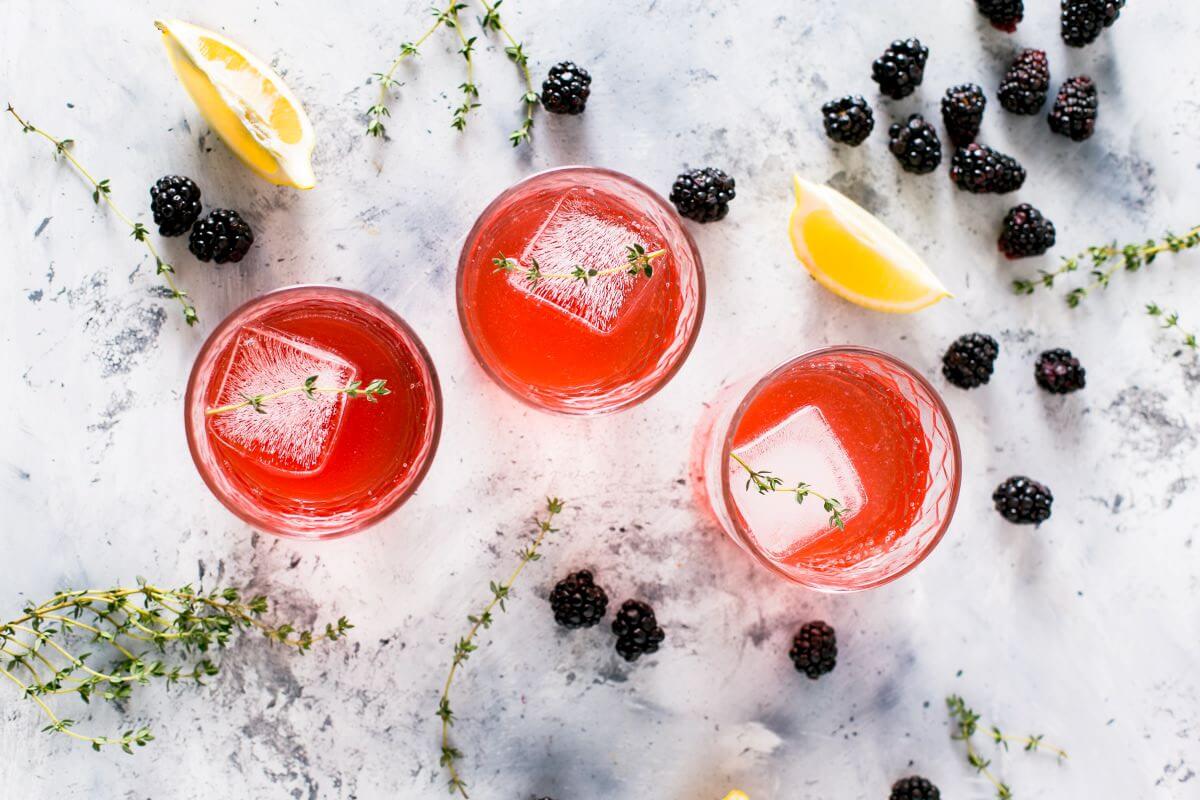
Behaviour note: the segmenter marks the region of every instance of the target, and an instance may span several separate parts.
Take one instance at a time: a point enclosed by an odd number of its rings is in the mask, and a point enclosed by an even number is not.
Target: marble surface
[[[1199,366],[1140,311],[1152,298],[1177,307],[1200,326],[1195,254],[1163,260],[1070,313],[1057,296],[1012,297],[1007,281],[1051,260],[1011,266],[994,251],[999,218],[1013,201],[1032,201],[1057,223],[1063,249],[1195,224],[1200,200],[1200,107],[1196,102],[1200,11],[1135,2],[1095,46],[1069,53],[1058,38],[1055,2],[1034,2],[1015,37],[998,33],[963,2],[700,2],[511,0],[504,5],[540,76],[555,60],[574,58],[594,74],[593,96],[582,119],[538,118],[533,148],[508,147],[520,84],[492,42],[478,54],[483,104],[465,136],[448,129],[460,62],[444,36],[404,70],[387,143],[364,138],[361,113],[375,94],[365,78],[427,23],[426,3],[249,2],[230,0],[102,3],[7,0],[0,7],[0,51],[5,99],[47,129],[77,139],[77,155],[112,182],[116,198],[147,221],[146,187],[169,171],[195,176],[210,203],[242,210],[259,236],[240,266],[202,266],[175,239],[164,243],[202,315],[194,330],[158,294],[151,263],[43,144],[1,124],[0,374],[11,391],[0,433],[0,617],[65,585],[108,585],[144,574],[162,582],[247,585],[276,596],[282,612],[308,623],[345,613],[357,626],[351,639],[300,659],[253,638],[239,643],[210,687],[147,688],[123,707],[70,708],[83,726],[102,731],[149,720],[159,738],[137,755],[96,754],[44,733],[29,704],[8,693],[0,706],[0,794],[7,798],[403,798],[444,796],[433,713],[452,643],[527,534],[526,520],[548,492],[570,499],[562,528],[457,686],[464,770],[477,798],[717,798],[736,785],[758,800],[883,798],[896,777],[919,771],[954,799],[992,796],[950,737],[942,698],[961,691],[989,720],[1062,743],[1072,759],[995,752],[995,765],[1021,798],[1195,798],[1200,792]],[[738,197],[726,222],[692,228],[706,261],[709,303],[697,346],[676,379],[647,404],[609,419],[561,419],[523,408],[484,378],[465,346],[453,306],[453,270],[462,235],[490,197],[532,170],[588,162],[626,171],[664,192],[682,166],[721,165],[738,178]],[[185,449],[180,398],[191,362],[208,330],[244,299],[295,282],[330,282],[367,291],[393,305],[423,336],[442,374],[447,422],[436,462],[420,492],[384,525],[325,545],[283,541],[247,530],[207,493]],[[847,342],[879,346],[915,364],[945,392],[963,440],[965,477],[957,518],[940,548],[913,574],[881,590],[836,598],[785,585],[754,566],[697,511],[683,476],[693,427],[718,385],[814,346]],[[955,192],[943,172],[919,178],[898,171],[881,130],[896,116],[934,109],[945,86],[974,79],[992,90],[1017,46],[1045,47],[1057,80],[1086,70],[1101,86],[1100,131],[1082,146],[1050,135],[1044,122],[989,109],[982,139],[1022,158],[1030,179],[1015,197],[972,197]],[[270,188],[241,167],[201,119],[169,71],[151,19],[176,15],[227,33],[277,65],[306,105],[319,133],[315,192]],[[833,184],[874,211],[921,250],[957,296],[916,316],[886,317],[843,303],[815,285],[793,259],[784,233],[792,170]],[[652,600],[669,635],[660,654],[626,666],[602,630],[569,634],[554,627],[544,600],[558,575],[589,564],[616,598]],[[932,48],[925,87],[906,101],[878,101],[868,65],[892,37],[916,34]],[[1003,349],[992,384],[969,394],[944,385],[938,359],[953,337],[976,328],[997,336]],[[1013,472],[1045,480],[1056,494],[1053,520],[1037,530],[1008,526],[990,507],[991,488]],[[820,131],[819,103],[851,90],[872,98],[881,123],[859,150],[830,146]],[[797,624],[820,616],[839,630],[838,669],[815,684],[794,673],[785,653]],[[1069,346],[1089,368],[1087,390],[1063,399],[1039,393],[1030,376],[1037,351]]]

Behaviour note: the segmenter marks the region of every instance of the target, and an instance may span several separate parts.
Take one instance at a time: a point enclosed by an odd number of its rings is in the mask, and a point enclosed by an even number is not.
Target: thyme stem
[[[771,474],[770,470],[756,470],[736,454],[731,452],[730,456],[748,475],[745,488],[749,490],[752,486],[761,494],[776,492],[794,494],[798,504],[802,504],[806,496],[813,496],[822,502],[824,510],[829,514],[829,526],[845,530],[844,507],[840,500],[823,494],[815,490],[808,484],[800,482],[793,486],[785,486],[783,480]]]
[[[630,274],[636,276],[643,275],[648,278],[653,274],[652,261],[667,254],[666,248],[647,253],[644,246],[638,242],[627,247],[626,259],[622,265],[604,269],[587,269],[577,265],[570,272],[544,273],[536,259],[531,259],[531,265],[525,268],[516,260],[505,256],[502,252],[492,260],[494,267],[493,272],[521,272],[532,287],[541,281],[549,279],[573,279],[582,281],[586,286],[593,278],[622,273]]]
[[[353,381],[344,387],[316,387],[317,376],[310,376],[302,384],[274,392],[252,396],[240,402],[206,409],[205,416],[214,416],[251,407],[258,413],[267,413],[265,407],[269,402],[288,395],[303,393],[310,399],[315,399],[316,394],[344,394],[349,398],[365,397],[369,402],[377,402],[377,397],[389,395],[391,391],[386,388],[386,379],[373,379],[365,388],[360,381]]]
[[[1194,350],[1198,349],[1198,341],[1195,333],[1184,328],[1179,324],[1179,312],[1165,312],[1157,303],[1152,302],[1146,305],[1146,311],[1150,316],[1162,319],[1161,328],[1166,329],[1174,329],[1178,331],[1184,345]]]
[[[1013,794],[1010,786],[996,777],[990,769],[991,761],[983,756],[974,745],[972,739],[979,727],[980,716],[964,703],[964,699],[957,695],[952,695],[946,698],[948,711],[955,727],[952,738],[964,742],[968,764],[989,781],[995,789],[998,800],[1011,800]],[[997,727],[992,725],[988,734],[996,744],[1007,750],[1010,742],[1020,744],[1025,752],[1047,750],[1062,760],[1067,758],[1067,753],[1061,748],[1045,743],[1041,734],[1024,737],[1006,735]]]
[[[387,103],[390,95],[390,90],[396,83],[394,76],[401,63],[410,56],[419,55],[419,48],[446,21],[446,12],[435,12],[435,22],[414,42],[402,43],[399,54],[394,58],[386,72],[374,74],[380,85],[379,96],[376,104],[367,109],[369,121],[366,131],[368,135],[379,137],[384,136],[386,128],[382,121],[383,117],[390,116],[390,111]],[[455,4],[457,0],[452,0],[451,6]]]

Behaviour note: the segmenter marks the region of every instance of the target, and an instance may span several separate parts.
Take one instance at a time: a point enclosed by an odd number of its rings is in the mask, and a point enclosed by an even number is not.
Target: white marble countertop
[[[448,129],[460,61],[443,37],[403,77],[387,144],[361,135],[373,90],[364,81],[426,23],[426,3],[166,1],[113,3],[6,1],[0,9],[3,96],[40,125],[77,140],[77,151],[147,223],[146,188],[167,172],[195,176],[209,202],[242,210],[259,238],[240,266],[199,265],[178,238],[165,243],[203,317],[193,330],[158,295],[151,264],[44,144],[0,123],[1,375],[13,391],[0,434],[0,618],[62,587],[133,580],[255,586],[305,623],[345,614],[357,625],[350,640],[297,658],[255,638],[238,643],[209,687],[145,688],[124,706],[71,709],[82,725],[105,731],[148,720],[159,738],[134,756],[96,754],[44,733],[31,705],[7,693],[0,708],[0,794],[7,798],[378,798],[444,796],[433,713],[453,641],[528,531],[524,522],[548,492],[570,499],[562,528],[456,689],[464,771],[477,799],[716,798],[737,785],[759,800],[880,800],[896,778],[916,771],[933,779],[949,799],[993,796],[950,737],[942,698],[959,691],[988,718],[1018,732],[1040,732],[1069,749],[1071,760],[998,752],[995,766],[1025,798],[1195,798],[1200,791],[1199,365],[1140,310],[1154,298],[1200,322],[1196,253],[1160,261],[1070,313],[1059,296],[1015,297],[1006,288],[1013,274],[1052,263],[1049,258],[1012,266],[994,250],[999,218],[1012,202],[1033,202],[1057,223],[1062,253],[1115,236],[1133,239],[1195,224],[1200,202],[1200,111],[1195,53],[1200,11],[1135,2],[1093,47],[1068,53],[1058,36],[1056,2],[1034,2],[1015,37],[993,31],[968,2],[575,2],[508,0],[508,22],[527,41],[536,74],[569,57],[593,72],[593,94],[583,118],[538,117],[533,148],[508,147],[520,84],[491,44],[478,56],[484,104],[465,136]],[[974,329],[996,335],[1003,352],[988,388],[945,393],[963,439],[965,479],[956,521],[939,549],[913,574],[881,590],[834,598],[783,584],[752,564],[697,511],[683,478],[693,426],[718,384],[820,344],[867,343],[906,358],[943,388],[938,359],[952,338]],[[484,378],[462,340],[451,290],[458,247],[473,218],[497,192],[537,168],[587,162],[624,170],[664,192],[683,166],[722,165],[739,183],[729,219],[693,230],[706,262],[709,296],[699,343],[677,378],[647,404],[609,419],[562,419],[523,408]],[[420,331],[439,368],[445,393],[445,428],[435,465],[416,497],[377,529],[329,544],[301,544],[251,532],[208,495],[186,452],[180,405],[187,373],[206,332],[244,299],[295,282],[333,282],[380,296]],[[276,64],[305,103],[319,133],[315,192],[272,188],[243,169],[209,130],[168,69],[152,18],[175,15],[222,31]],[[958,297],[915,316],[891,317],[852,307],[818,288],[792,258],[785,234],[792,170],[833,184],[874,211],[921,250]],[[982,139],[1022,158],[1030,179],[1014,197],[967,197],[938,173],[920,178],[901,173],[881,132],[894,116],[920,110],[933,117],[943,88],[970,79],[992,94]],[[1055,81],[1086,70],[1101,86],[1100,130],[1081,146],[997,109],[993,86],[1017,46],[1047,48]],[[669,635],[660,654],[626,666],[602,629],[572,634],[556,629],[543,600],[558,576],[587,564],[618,601],[634,594],[652,601]],[[819,103],[852,90],[876,100],[869,64],[893,37],[917,35],[932,49],[925,86],[906,101],[878,101],[876,134],[859,150],[830,146],[820,128]],[[991,488],[1013,472],[1047,481],[1055,493],[1054,518],[1038,530],[1008,525],[991,509]],[[785,653],[797,624],[819,616],[837,627],[841,654],[837,670],[815,684],[794,673]],[[1088,367],[1087,390],[1063,399],[1040,393],[1030,376],[1037,351],[1068,346]]]

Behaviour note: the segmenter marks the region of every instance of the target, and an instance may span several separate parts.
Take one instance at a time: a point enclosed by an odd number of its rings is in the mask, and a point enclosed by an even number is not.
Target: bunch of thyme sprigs
[[[794,494],[797,503],[802,504],[809,495],[815,497],[823,503],[823,508],[829,515],[829,526],[845,530],[844,507],[840,500],[817,492],[807,483],[799,482],[793,486],[784,484],[782,479],[774,475],[768,470],[756,470],[736,454],[731,453],[730,457],[747,473],[746,490],[749,491],[753,486],[761,495],[778,492]]]
[[[361,381],[352,381],[344,387],[321,387],[316,385],[319,376],[314,375],[307,378],[302,384],[270,393],[248,396],[241,402],[206,409],[205,414],[210,417],[250,407],[259,414],[267,414],[266,407],[271,401],[287,395],[302,393],[310,400],[314,400],[318,394],[343,394],[349,399],[364,398],[369,402],[378,402],[378,397],[389,395],[392,391],[386,388],[386,379],[374,379],[364,387]]]
[[[226,646],[235,632],[255,628],[270,640],[304,653],[318,640],[338,640],[353,626],[343,617],[320,632],[295,629],[291,624],[271,625],[260,619],[269,609],[265,595],[244,600],[235,588],[202,593],[189,585],[168,591],[138,579],[135,587],[104,590],[71,590],[59,592],[41,605],[26,605],[20,617],[0,626],[0,675],[40,708],[50,722],[42,731],[61,734],[89,744],[95,751],[113,745],[129,753],[154,739],[149,727],[136,727],[116,736],[97,736],[76,732],[74,719],[59,716],[50,704],[60,695],[76,695],[86,703],[96,696],[114,702],[130,698],[133,688],[160,679],[169,685],[182,681],[200,682],[218,673],[218,667],[207,655]],[[188,655],[202,655],[189,668],[166,663],[162,658],[171,646]],[[87,641],[90,650],[78,653],[77,643]]]
[[[967,761],[977,772],[987,778],[994,787],[998,800],[1009,800],[1014,796],[1010,786],[996,777],[989,769],[991,762],[980,754],[973,744],[972,737],[978,732],[980,716],[971,709],[959,695],[951,695],[946,700],[949,713],[956,729],[951,738],[965,742]],[[995,744],[1008,750],[1010,744],[1018,744],[1026,751],[1030,752],[1044,750],[1052,753],[1060,759],[1067,759],[1067,753],[1062,749],[1045,743],[1041,734],[1024,737],[1004,734],[999,728],[993,725],[988,729],[987,734]]]
[[[461,132],[465,130],[469,113],[480,106],[478,86],[475,81],[473,56],[477,37],[468,37],[463,30],[459,14],[469,7],[467,3],[452,0],[446,7],[431,9],[435,21],[417,40],[402,43],[399,52],[386,71],[371,74],[380,86],[377,101],[367,109],[366,135],[381,137],[386,135],[385,117],[390,117],[389,103],[393,89],[400,83],[395,76],[398,69],[404,61],[419,54],[421,46],[438,30],[443,27],[454,31],[459,41],[458,53],[464,57],[466,77],[458,87],[462,95],[462,101],[453,112],[451,127]],[[513,147],[530,140],[532,134],[534,110],[541,101],[534,88],[523,43],[516,39],[502,20],[499,9],[503,1],[478,0],[485,13],[477,21],[485,35],[496,31],[506,40],[505,53],[517,68],[524,82],[525,90],[520,99],[523,111],[523,119],[519,126],[508,135]]]
[[[54,145],[56,158],[62,156],[92,185],[92,200],[97,205],[103,200],[112,211],[130,230],[132,238],[144,244],[155,262],[157,274],[162,276],[167,286],[166,292],[168,297],[178,300],[181,305],[186,323],[191,326],[198,322],[198,315],[186,292],[180,289],[175,279],[176,269],[164,260],[149,237],[149,230],[140,222],[135,222],[116,205],[111,195],[111,182],[107,178],[97,180],[77,159],[71,151],[75,143],[72,138],[57,138],[23,118],[9,104],[6,110],[21,126],[23,132],[39,135]]]
[[[557,498],[547,498],[545,518],[534,517],[536,533],[532,543],[518,551],[519,562],[507,579],[502,582],[490,581],[491,599],[478,614],[471,614],[467,618],[471,626],[466,634],[455,642],[451,664],[438,705],[436,716],[441,720],[441,748],[440,763],[449,773],[448,786],[450,794],[459,793],[463,798],[467,798],[466,784],[458,771],[457,763],[464,755],[451,743],[450,730],[456,718],[450,703],[450,693],[455,675],[476,648],[475,639],[480,630],[490,628],[494,620],[494,612],[498,608],[500,612],[506,611],[506,601],[510,599],[514,583],[530,562],[541,560],[539,548],[547,535],[558,531],[552,524],[554,519],[564,508],[564,502]]]
[[[594,278],[617,274],[625,274],[650,278],[653,274],[652,261],[667,254],[665,248],[648,253],[642,244],[636,243],[627,247],[626,257],[624,262],[617,266],[600,270],[595,268],[586,268],[576,264],[569,272],[553,273],[543,273],[537,259],[531,259],[531,266],[523,267],[514,259],[506,257],[502,252],[492,260],[494,267],[493,272],[521,272],[531,287],[544,280],[557,279],[572,279],[580,281],[586,286]]]

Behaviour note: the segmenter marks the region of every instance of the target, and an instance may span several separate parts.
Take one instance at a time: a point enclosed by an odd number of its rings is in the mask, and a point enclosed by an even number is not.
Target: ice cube
[[[536,261],[543,274],[569,274],[576,267],[600,271],[625,265],[628,246],[641,243],[649,252],[658,248],[659,235],[652,227],[599,204],[594,196],[584,190],[571,190],[559,199],[518,259],[524,268]],[[649,281],[624,272],[592,278],[587,284],[573,276],[544,279],[532,285],[521,271],[508,273],[510,283],[531,296],[556,308],[602,334],[611,332],[618,323],[623,313],[631,308]]]
[[[261,414],[249,407],[209,417],[211,431],[223,443],[269,467],[293,473],[314,473],[323,467],[334,442],[341,419],[346,396],[339,393],[317,393],[311,399],[302,391],[266,401]],[[356,369],[343,359],[305,342],[266,328],[248,327],[241,331],[235,343],[218,392],[216,405],[236,404],[254,396],[269,394],[302,384],[311,376],[317,376],[316,387],[343,387],[356,378]]]
[[[821,494],[841,500],[845,510],[842,518],[848,521],[867,501],[860,479],[850,459],[820,410],[814,406],[805,406],[734,453],[754,469],[767,470],[784,481],[784,486],[794,486],[802,480]],[[784,558],[806,545],[830,533],[829,516],[819,499],[810,495],[799,505],[794,494],[783,492],[760,495],[752,485],[748,491],[744,488],[746,472],[731,459],[729,469],[735,502],[757,542],[767,554],[774,558]]]

